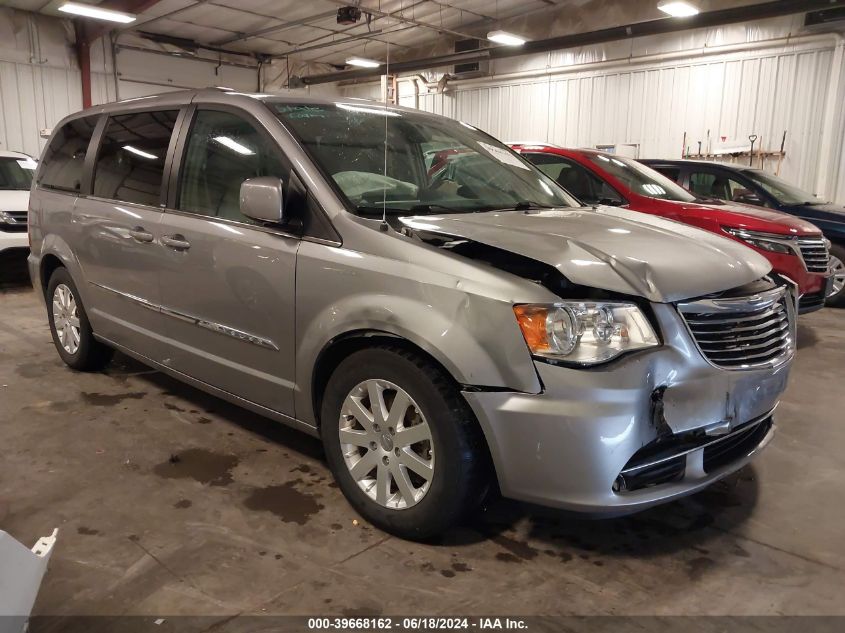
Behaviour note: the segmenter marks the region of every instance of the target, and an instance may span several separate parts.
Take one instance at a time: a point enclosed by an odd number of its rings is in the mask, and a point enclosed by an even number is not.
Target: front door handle
[[[186,250],[190,248],[190,243],[180,234],[176,234],[171,236],[164,235],[161,239],[162,244],[176,250]]]
[[[150,233],[146,231],[143,227],[138,226],[133,228],[134,229],[129,230],[129,235],[138,242],[149,243],[154,240],[154,236]]]

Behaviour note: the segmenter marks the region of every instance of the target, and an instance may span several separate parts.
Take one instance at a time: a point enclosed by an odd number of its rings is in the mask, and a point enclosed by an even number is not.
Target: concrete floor
[[[239,409],[120,357],[102,374],[73,373],[60,362],[49,336],[45,313],[28,285],[22,257],[0,260],[0,527],[29,545],[58,526],[59,539],[34,612],[53,615],[182,614],[223,616],[241,614],[845,614],[845,433],[842,394],[845,359],[845,311],[827,310],[801,319],[799,357],[778,416],[779,432],[771,445],[750,468],[696,496],[628,518],[595,522],[506,501],[495,502],[471,523],[431,545],[412,544],[386,535],[357,518],[332,482],[316,440]]]

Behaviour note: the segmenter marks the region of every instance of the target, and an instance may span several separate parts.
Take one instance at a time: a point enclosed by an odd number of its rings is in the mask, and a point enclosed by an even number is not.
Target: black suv
[[[762,170],[738,165],[706,161],[642,159],[641,162],[658,171],[703,198],[718,199],[766,207],[797,216],[816,225],[831,243],[830,256],[830,267],[833,274],[827,305],[845,306],[845,206],[823,201],[791,184]]]

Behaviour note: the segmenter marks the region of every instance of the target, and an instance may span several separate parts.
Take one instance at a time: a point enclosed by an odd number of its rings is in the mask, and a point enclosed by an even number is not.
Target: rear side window
[[[571,161],[558,155],[542,153],[524,153],[524,156],[537,166],[540,170],[571,194],[583,202],[593,204],[621,205],[625,202],[615,190],[581,165]]]
[[[649,165],[655,170],[675,182],[679,182],[680,178],[680,169],[675,167],[663,166],[657,166]]]
[[[113,116],[109,118],[101,143],[95,169],[93,192],[94,196],[126,202],[155,206],[161,203],[161,190],[168,147],[178,114],[178,109],[165,111],[144,112]]]
[[[182,164],[178,209],[206,216],[215,217],[246,223],[255,223],[240,213],[240,186],[247,179],[264,176],[278,177],[287,185],[290,168],[283,162],[279,151],[273,142],[242,117],[228,112],[199,110],[192,126]]]
[[[72,120],[67,123],[55,133],[44,155],[39,176],[39,185],[48,188],[72,192],[79,192],[81,188],[85,157],[98,117],[93,116]]]

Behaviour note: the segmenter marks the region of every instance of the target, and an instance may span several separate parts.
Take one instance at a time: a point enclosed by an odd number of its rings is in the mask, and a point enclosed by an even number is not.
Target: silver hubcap
[[[347,467],[360,488],[379,505],[393,509],[404,509],[419,503],[430,488],[434,470],[434,450],[430,428],[418,406],[406,391],[386,380],[372,379],[358,384],[347,396],[342,406],[339,424],[341,450]]]
[[[80,338],[80,325],[75,298],[69,287],[64,284],[58,284],[54,291],[52,306],[53,319],[56,332],[63,349],[70,354],[75,354],[79,348]]]
[[[833,282],[828,297],[831,297],[841,292],[845,286],[845,263],[837,257],[831,255],[829,265],[833,275]]]

